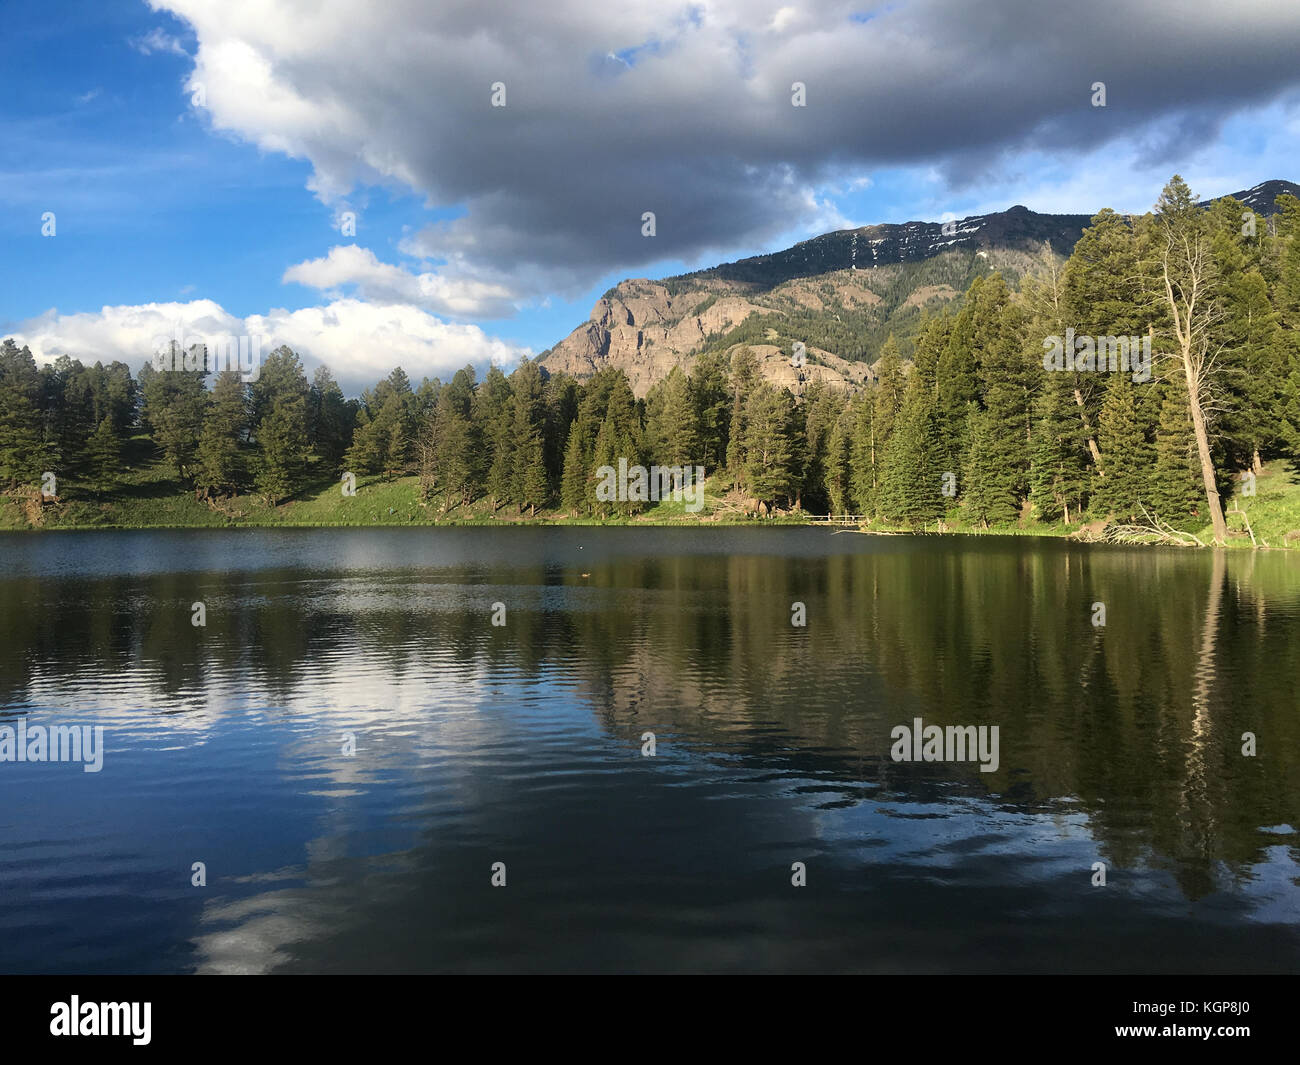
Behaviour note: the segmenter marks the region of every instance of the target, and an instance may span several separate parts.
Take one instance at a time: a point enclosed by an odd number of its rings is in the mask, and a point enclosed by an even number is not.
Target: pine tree
[[[599,478],[602,470],[612,469],[617,471],[620,449],[617,431],[612,417],[608,412],[601,423],[594,442],[592,464],[594,471]],[[592,512],[604,517],[616,512],[625,515],[631,513],[631,501],[603,499],[597,498],[598,483],[591,483],[589,502]]]
[[[258,380],[252,385],[250,398],[254,417],[253,434],[256,446],[254,465],[256,487],[270,505],[275,506],[301,488],[310,449],[307,437],[307,403],[308,387],[299,357],[291,349],[282,346],[272,353],[263,365]]]
[[[404,371],[399,367],[372,389],[364,393],[352,442],[343,457],[343,466],[355,473],[381,473],[389,479],[413,468],[414,442],[418,429],[418,419],[415,414],[417,402]]]
[[[1148,299],[1143,293],[1134,231],[1121,215],[1106,207],[1093,217],[1072,250],[1062,277],[1062,300],[1065,325],[1072,326],[1077,334],[1096,337],[1143,335],[1151,318]]]
[[[105,413],[96,430],[89,439],[86,446],[88,483],[92,490],[101,494],[112,492],[120,482],[122,473],[121,444],[110,413]]]
[[[575,421],[575,427],[571,429],[566,447],[561,492],[563,507],[571,513],[580,514],[590,511],[587,469],[585,460],[581,433],[577,430]]]
[[[851,453],[853,422],[853,408],[847,405],[835,422],[828,437],[826,461],[826,487],[830,514],[845,514],[849,512],[851,493]]]
[[[38,480],[43,472],[49,468],[50,457],[42,439],[41,417],[38,405],[40,396],[40,379],[33,356],[27,346],[19,349],[12,339],[6,339],[0,346],[0,482],[11,488],[25,482]]]
[[[791,499],[797,483],[792,468],[793,452],[789,429],[790,413],[790,396],[784,391],[764,382],[754,388],[746,405],[744,446],[747,459],[745,477],[748,489],[756,498],[772,507],[778,499]]]
[[[194,347],[178,357],[174,340],[171,344],[172,365],[179,361],[180,368],[149,369],[150,374],[141,373],[146,417],[152,431],[152,437],[166,461],[183,482],[192,483],[198,471],[198,444],[207,403],[206,378],[206,354],[201,346]]]
[[[747,433],[746,413],[749,399],[758,379],[758,360],[751,349],[745,347],[737,350],[732,356],[731,373],[732,404],[728,432],[728,443],[726,455],[727,465],[733,484],[752,494],[754,488],[746,482],[745,472],[749,467],[749,459],[745,449]]]
[[[673,367],[668,376],[652,388],[646,399],[647,424],[646,429],[648,451],[653,462],[666,466],[681,466],[694,465],[698,457],[698,440],[696,428],[696,413],[693,406],[688,379],[679,367]]]
[[[1015,519],[1017,512],[1017,501],[1010,488],[1002,465],[1004,453],[997,435],[997,423],[990,413],[973,407],[965,419],[967,436],[963,472],[963,504],[971,518],[985,526],[1007,523]]]
[[[691,371],[689,381],[692,404],[694,408],[699,450],[698,461],[711,471],[720,470],[727,460],[729,414],[731,401],[725,355],[718,350],[699,355]]]
[[[1036,407],[1037,418],[1031,443],[1030,500],[1040,518],[1048,522],[1079,520],[1087,494],[1089,457],[1083,429],[1063,375],[1057,374],[1060,383],[1050,382],[1040,395]]]
[[[996,273],[986,278],[979,292],[973,323],[973,340],[977,382],[989,431],[981,475],[992,499],[1011,498],[1017,511],[1019,500],[1027,496],[1029,468],[1028,456],[1033,388],[1041,387],[1042,365],[1036,353],[1031,354],[1023,338],[1023,317],[1002,277]]]
[[[1204,524],[1203,518],[1192,520],[1203,502],[1200,485],[1199,465],[1188,406],[1182,390],[1175,384],[1165,388],[1155,449],[1154,471],[1149,492],[1152,507],[1161,519],[1176,527],[1191,527]]]
[[[886,520],[918,528],[939,518],[945,510],[942,473],[936,464],[941,457],[938,420],[933,393],[922,376],[914,375],[908,386],[907,392],[893,432],[884,450],[879,491],[879,511]]]
[[[1300,453],[1300,332],[1282,335],[1280,342],[1282,346],[1285,369],[1285,376],[1282,381],[1279,405],[1281,413],[1280,437],[1292,455]]]
[[[217,375],[209,401],[199,443],[197,484],[203,488],[232,495],[238,491],[247,474],[243,445],[248,429],[248,402],[240,371],[227,369]]]
[[[1261,253],[1261,271],[1269,287],[1270,303],[1278,325],[1278,332],[1274,341],[1277,353],[1278,396],[1277,401],[1279,444],[1293,455],[1300,450],[1300,198],[1281,194],[1276,201],[1280,213],[1274,219],[1276,233],[1270,237]]]
[[[546,377],[543,389],[543,433],[547,484],[553,489],[562,484],[563,468],[568,428],[576,418],[581,392],[578,382],[567,374],[555,373]]]
[[[851,474],[850,479],[851,495],[859,513],[869,518],[876,514],[877,483],[877,447],[874,423],[874,405],[871,393],[862,393],[854,399],[849,411],[851,429],[850,458]]]
[[[984,281],[983,277],[976,277],[967,290],[962,307],[953,320],[946,344],[938,360],[937,377],[937,409],[942,437],[947,448],[946,465],[954,469],[959,465],[962,442],[967,439],[965,421],[971,411],[976,409],[979,396],[976,349],[976,313]]]
[[[1061,275],[1059,316],[1051,333],[1065,341],[1067,326],[1078,335],[1096,338],[1145,335],[1149,324],[1160,321],[1159,307],[1143,287],[1139,259],[1138,228],[1107,207],[1095,215],[1070,254]],[[1097,478],[1105,477],[1096,430],[1105,391],[1104,377],[1085,370],[1059,370],[1067,379]]]
[[[442,509],[444,513],[458,504],[470,504],[474,494],[474,456],[473,429],[469,416],[470,397],[462,390],[448,386],[439,393],[433,416],[421,441],[419,463],[419,483],[422,496],[429,499],[436,491],[442,494]]]
[[[874,368],[877,380],[874,392],[874,414],[873,423],[876,429],[878,448],[882,450],[893,429],[894,422],[902,406],[906,382],[902,367],[902,360],[894,337],[891,333],[882,348],[880,357]]]
[[[1262,468],[1262,456],[1284,432],[1281,385],[1284,376],[1282,368],[1279,319],[1269,300],[1269,285],[1257,265],[1262,256],[1259,229],[1253,237],[1243,231],[1242,216],[1251,217],[1241,202],[1224,196],[1209,207],[1210,240],[1221,290],[1222,318],[1213,325],[1214,341],[1219,350],[1215,361],[1221,371],[1223,389],[1217,404],[1222,412],[1217,428],[1218,444],[1226,449],[1229,464],[1235,468]]]
[[[87,451],[88,441],[106,412],[95,372],[65,354],[58,357],[52,365],[43,366],[40,371],[43,437],[51,453],[58,456],[57,463],[64,477],[84,476],[87,480],[91,479]]]
[[[802,432],[797,433],[795,443],[797,453],[802,451],[802,475],[798,495],[798,504],[820,514],[829,506],[829,490],[830,438],[844,409],[845,397],[841,390],[830,387],[822,378],[816,378],[806,389],[801,407],[803,418]]]
[[[1094,495],[1095,509],[1133,522],[1143,516],[1143,507],[1150,507],[1152,496],[1152,471],[1154,456],[1143,429],[1138,407],[1137,388],[1126,374],[1111,375],[1099,416],[1099,442],[1106,475],[1097,481]]]
[[[1279,209],[1277,251],[1277,276],[1274,283],[1276,308],[1286,328],[1292,331],[1300,331],[1300,198],[1290,195],[1282,195],[1277,198],[1277,205]]]
[[[337,470],[342,462],[355,426],[356,408],[348,403],[340,387],[327,366],[316,367],[310,391],[308,406],[308,434],[309,444],[330,470]]]
[[[521,509],[529,507],[531,515],[547,501],[550,493],[547,479],[542,428],[543,416],[541,401],[543,383],[540,368],[533,362],[525,359],[512,376],[511,383],[514,396],[513,414],[510,432],[510,450],[512,466],[511,493]]]

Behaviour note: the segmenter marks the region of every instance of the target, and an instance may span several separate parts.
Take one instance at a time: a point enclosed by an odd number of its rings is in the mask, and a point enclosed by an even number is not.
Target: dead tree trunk
[[[1202,233],[1169,235],[1163,254],[1163,282],[1177,350],[1175,354],[1181,364],[1187,388],[1190,413],[1215,542],[1222,545],[1226,538],[1226,524],[1217,486],[1217,479],[1209,444],[1207,423],[1202,399],[1212,367],[1210,327],[1214,320],[1212,263],[1208,242]],[[1179,276],[1176,283],[1171,272]]]

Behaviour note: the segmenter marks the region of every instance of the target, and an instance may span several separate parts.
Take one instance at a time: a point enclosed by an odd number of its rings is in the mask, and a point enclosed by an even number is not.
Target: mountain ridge
[[[788,388],[797,388],[802,377],[788,362],[789,344],[795,338],[806,342],[810,361],[802,376],[854,389],[873,379],[867,360],[889,331],[899,336],[905,348],[922,312],[959,301],[973,277],[999,270],[1013,280],[1027,270],[1046,242],[1058,255],[1067,256],[1095,214],[1045,214],[1017,204],[1003,211],[944,222],[883,223],[822,234],[784,249],[658,280],[625,279],[598,299],[587,321],[537,358],[547,370],[585,379],[606,366],[624,369],[638,398],[676,366],[686,367],[703,351],[745,343],[755,351],[765,378]],[[1278,194],[1300,195],[1300,185],[1279,178],[1230,195],[1265,218],[1275,214]]]

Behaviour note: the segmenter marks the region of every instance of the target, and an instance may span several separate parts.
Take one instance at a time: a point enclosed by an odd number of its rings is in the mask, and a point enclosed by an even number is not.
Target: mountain
[[[1235,199],[1264,217],[1271,217],[1279,212],[1275,202],[1277,196],[1285,194],[1300,197],[1300,185],[1282,179],[1273,179],[1243,191],[1232,194],[1230,198]],[[1198,206],[1207,207],[1212,201],[1201,201]]]
[[[998,270],[1013,283],[1030,268],[1046,243],[1058,255],[1067,256],[1093,216],[1080,214],[1040,214],[1018,204],[1008,210],[947,223],[917,222],[882,224],[824,234],[780,251],[661,280],[637,279],[622,281],[598,300],[587,321],[538,358],[546,369],[584,379],[606,366],[623,368],[637,397],[679,365],[685,368],[702,352],[749,345],[759,357],[761,373],[777,384],[796,389],[799,373],[788,363],[792,343],[802,341],[808,350],[807,379],[822,378],[841,387],[857,388],[873,378],[869,364],[887,335],[893,332],[906,356],[924,311],[958,303],[974,278]],[[1300,197],[1300,185],[1273,179],[1232,196],[1265,217],[1275,213],[1275,197],[1283,193]]]
[[[918,262],[951,250],[1006,248],[1034,252],[1049,242],[1055,251],[1066,256],[1090,221],[1091,215],[1040,215],[1019,204],[1003,212],[971,217],[949,223],[927,222],[884,224],[824,234],[777,253],[749,258],[683,276],[687,278],[707,278],[751,284],[767,289],[787,281],[842,270],[865,269],[884,264]]]

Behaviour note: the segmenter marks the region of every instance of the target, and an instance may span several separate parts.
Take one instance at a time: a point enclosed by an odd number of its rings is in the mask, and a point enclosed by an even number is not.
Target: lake
[[[102,761],[0,760],[0,971],[30,973],[539,971],[1266,972],[1300,968],[1300,559],[1269,553],[1107,547],[1028,538],[876,537],[811,528],[526,528],[105,531],[0,536],[0,727],[102,726]],[[997,758],[928,759],[897,728],[996,738]]]

